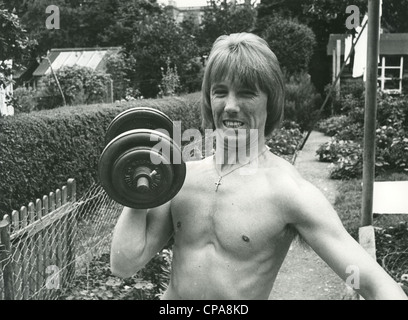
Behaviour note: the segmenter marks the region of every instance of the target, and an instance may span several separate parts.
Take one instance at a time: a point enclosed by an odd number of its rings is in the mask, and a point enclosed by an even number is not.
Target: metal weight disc
[[[172,165],[168,164],[164,164],[154,165],[150,160],[152,156],[158,159],[162,156],[151,149],[134,148],[119,157],[113,166],[112,177],[113,189],[117,194],[117,199],[128,206],[136,208],[149,208],[156,207],[163,203],[168,201],[167,197],[170,193],[174,176]],[[143,167],[155,174],[151,176],[147,174],[146,176],[149,181],[149,186],[140,193],[137,189],[137,180],[132,177],[133,173],[137,167]]]
[[[134,208],[143,209],[156,207],[172,199],[179,191],[184,183],[186,172],[186,168],[185,163],[181,161],[181,150],[170,138],[160,132],[147,129],[136,129],[122,133],[111,141],[105,148],[101,155],[99,162],[99,177],[101,184],[109,196],[116,201],[126,206]],[[147,183],[142,190],[142,192],[138,189],[137,184],[138,179],[135,179],[135,175]]]
[[[160,111],[156,109],[145,107],[135,107],[127,110],[121,113],[114,118],[110,124],[107,130],[105,137],[105,144],[109,143],[115,137],[124,132],[134,129],[142,129],[144,128],[152,130],[165,130],[168,136],[172,137],[173,129],[173,122],[167,115]]]

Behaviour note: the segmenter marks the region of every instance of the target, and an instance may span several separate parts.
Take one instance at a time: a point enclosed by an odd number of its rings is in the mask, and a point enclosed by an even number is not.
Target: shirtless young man
[[[403,290],[347,232],[333,208],[318,189],[303,179],[292,165],[270,152],[266,152],[265,139],[279,124],[283,116],[284,86],[278,60],[264,41],[255,35],[243,33],[220,37],[214,44],[205,72],[202,89],[203,97],[202,111],[204,128],[216,129],[218,139],[228,138],[217,144],[217,153],[200,161],[187,162],[187,175],[184,185],[174,199],[159,207],[147,210],[124,208],[115,228],[111,250],[111,267],[114,274],[123,277],[130,277],[146,265],[167,243],[174,236],[172,268],[169,286],[161,299],[268,299],[276,277],[296,232],[344,281],[349,275],[348,266],[359,267],[360,287],[357,291],[366,299],[407,299]],[[250,166],[248,159],[229,164],[227,159],[233,159],[240,139],[244,141],[252,162],[256,163],[256,170],[245,174],[241,170]],[[247,131],[245,136],[233,135],[238,129]],[[257,140],[249,134],[250,129],[258,131]]]

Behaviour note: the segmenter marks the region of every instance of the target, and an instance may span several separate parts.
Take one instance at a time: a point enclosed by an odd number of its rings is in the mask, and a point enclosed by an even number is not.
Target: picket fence
[[[75,253],[74,238],[76,234],[75,229],[77,223],[73,216],[73,211],[76,198],[76,184],[74,179],[69,179],[66,186],[53,192],[41,199],[37,199],[35,203],[30,202],[27,207],[23,207],[18,211],[13,211],[11,216],[5,215],[0,223],[0,277],[0,300],[53,299],[61,286],[71,280],[75,272]]]

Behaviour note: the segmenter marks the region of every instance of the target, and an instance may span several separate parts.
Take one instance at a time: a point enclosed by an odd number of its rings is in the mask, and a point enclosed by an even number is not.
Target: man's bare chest
[[[282,212],[279,202],[274,202],[273,192],[267,190],[262,179],[250,179],[250,177],[231,176],[221,180],[221,184],[216,191],[217,175],[206,174],[195,182],[189,182],[172,202],[172,214],[176,240],[185,244],[197,246],[213,245],[222,247],[228,252],[240,255],[244,258],[255,253],[268,249],[273,249],[281,240],[287,240],[286,227],[281,218]]]

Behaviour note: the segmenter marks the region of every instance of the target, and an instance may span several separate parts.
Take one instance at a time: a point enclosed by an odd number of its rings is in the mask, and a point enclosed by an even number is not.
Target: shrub
[[[354,154],[348,155],[340,156],[335,163],[331,165],[329,176],[333,179],[344,179],[346,180],[354,178],[360,178],[362,174],[363,166],[363,161],[362,154],[357,152],[352,153]]]
[[[168,285],[170,272],[170,267],[172,252],[168,249],[163,249],[152,258],[146,266],[135,275],[129,278],[123,279],[117,277],[113,275],[110,269],[110,258],[109,254],[103,254],[98,258],[94,258],[89,264],[86,269],[78,270],[84,272],[78,272],[71,286],[62,289],[59,296],[59,300],[158,300],[160,296]]]
[[[336,138],[332,138],[330,141],[321,145],[316,152],[319,157],[319,161],[324,162],[335,162],[339,160],[342,156],[357,155],[361,154],[362,150],[361,145],[357,143],[352,141],[348,141],[338,140]]]
[[[266,40],[273,51],[276,55],[283,69],[289,74],[296,74],[300,72],[307,72],[316,42],[314,32],[307,26],[291,19],[284,18],[278,15],[274,15],[262,20],[258,22],[258,30],[262,30],[260,36]]]
[[[321,103],[321,97],[316,91],[314,86],[310,80],[310,76],[304,72],[300,74],[290,76],[285,86],[286,90],[285,99],[285,119],[293,121],[299,124],[302,131],[307,131],[313,128],[318,114],[318,110]]]
[[[268,140],[267,145],[270,147],[272,152],[281,155],[293,155],[297,149],[298,145],[302,141],[303,137],[302,133],[300,129],[299,125],[293,122],[286,121],[281,128],[276,130],[272,133],[272,137]]]
[[[30,88],[28,89],[24,87],[21,87],[14,89],[11,101],[11,104],[14,108],[16,114],[19,113],[23,112],[28,113],[36,109],[38,101],[38,92],[35,90]]]
[[[403,95],[397,96],[379,93],[378,98],[376,142],[376,175],[386,171],[395,171],[399,172],[408,171],[408,97]],[[333,177],[340,178],[347,178],[360,176],[362,161],[355,157],[355,150],[351,149],[348,154],[347,149],[335,148],[342,141],[353,141],[358,144],[362,144],[364,135],[364,102],[358,98],[352,98],[352,95],[348,95],[343,101],[349,106],[353,105],[347,115],[338,115],[324,120],[319,123],[319,129],[329,135],[332,135],[334,140],[327,144],[320,147],[317,152],[321,161],[337,161],[333,166]],[[354,164],[357,168],[352,168]]]
[[[336,134],[335,135],[337,139],[342,140],[348,140],[363,141],[363,139],[364,129],[362,124],[358,123],[346,124],[349,122],[345,122],[344,126],[339,128]]]
[[[132,88],[131,85],[132,74],[130,70],[131,68],[130,66],[135,64],[136,61],[131,57],[127,57],[122,53],[116,53],[109,56],[106,62],[107,74],[109,74],[111,78],[113,83],[114,101],[122,99],[126,97],[126,93],[128,89]]]
[[[69,105],[89,104],[105,102],[107,99],[108,85],[110,77],[109,75],[95,71],[91,68],[75,66],[66,66],[56,71],[56,75],[60,84],[62,90],[64,94],[66,102]],[[38,109],[51,109],[63,105],[63,99],[60,93],[60,91],[52,75],[47,75],[43,81],[45,86],[42,90],[41,95],[43,98],[38,105]]]
[[[356,102],[360,105],[364,106],[365,92],[365,83],[362,81],[351,81],[342,83],[339,96],[333,89],[330,97],[329,104],[332,103],[332,112],[336,115],[340,115],[342,114],[347,115],[349,111],[354,109]],[[325,89],[327,95],[331,86],[332,85],[327,85]]]
[[[318,130],[326,135],[330,136],[334,136],[348,124],[350,123],[350,119],[347,116],[343,115],[339,115],[324,119],[318,122],[317,126],[317,130]]]

